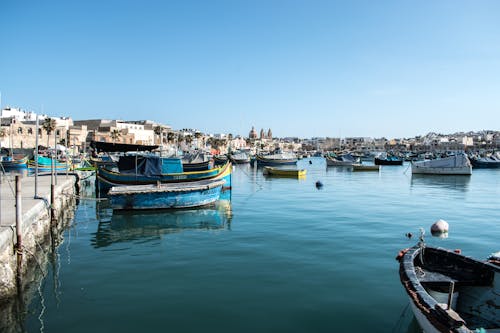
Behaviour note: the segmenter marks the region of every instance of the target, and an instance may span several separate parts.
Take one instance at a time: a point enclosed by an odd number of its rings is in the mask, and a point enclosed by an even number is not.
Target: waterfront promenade
[[[50,215],[51,179],[50,175],[38,176],[37,198],[35,198],[35,176],[21,176],[21,211],[23,248],[31,252],[36,251],[36,244],[47,236],[50,225]],[[13,246],[17,243],[15,227],[16,223],[16,187],[14,175],[2,175],[0,186],[0,280],[0,299],[9,297],[13,293],[12,268],[15,267],[16,258]],[[69,204],[74,198],[76,177],[72,175],[61,175],[57,175],[57,183],[55,187],[55,195],[54,210],[56,218],[60,217]]]

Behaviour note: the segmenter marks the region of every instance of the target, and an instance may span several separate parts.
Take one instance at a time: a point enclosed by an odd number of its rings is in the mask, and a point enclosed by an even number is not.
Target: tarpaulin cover
[[[146,176],[159,176],[162,172],[162,161],[160,157],[156,156],[121,156],[117,164],[118,168],[121,173],[138,174]]]

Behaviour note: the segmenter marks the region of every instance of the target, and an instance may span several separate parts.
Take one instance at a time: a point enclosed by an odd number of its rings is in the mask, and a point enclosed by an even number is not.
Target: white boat
[[[343,154],[339,156],[328,156],[328,155],[324,158],[326,158],[327,166],[351,166],[356,163],[360,162],[361,161],[350,154]]]
[[[472,166],[466,154],[462,153],[456,155],[444,158],[431,160],[427,160],[415,162],[412,162],[411,166],[412,170],[412,174],[426,174],[449,175],[472,175]]]

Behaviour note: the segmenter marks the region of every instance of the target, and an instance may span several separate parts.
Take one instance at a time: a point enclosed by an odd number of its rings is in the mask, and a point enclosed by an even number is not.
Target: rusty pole
[[[17,270],[18,278],[19,280],[21,275],[22,261],[23,250],[22,241],[22,216],[21,193],[21,183],[20,176],[16,174],[15,178],[16,194],[15,204],[16,210],[15,218],[16,216],[16,229],[17,243],[16,247],[17,257]]]

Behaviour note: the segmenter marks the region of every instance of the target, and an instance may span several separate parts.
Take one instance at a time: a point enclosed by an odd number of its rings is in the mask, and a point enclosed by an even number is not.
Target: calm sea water
[[[234,167],[232,192],[217,207],[193,211],[115,214],[102,202],[82,201],[70,226],[63,234],[64,241],[57,249],[48,274],[41,282],[40,293],[35,293],[25,316],[20,316],[25,330],[29,332],[231,332],[418,332],[398,275],[398,264],[394,259],[399,250],[415,244],[417,239],[408,240],[404,233],[418,234],[419,226],[428,231],[433,222],[441,218],[450,223],[449,237],[445,239],[426,237],[428,244],[461,249],[465,255],[482,258],[500,249],[500,170],[474,170],[473,176],[441,176],[413,177],[407,166],[383,167],[380,173],[366,172],[353,173],[347,169],[326,167],[323,159],[300,160],[299,166],[309,169],[305,180],[264,177],[261,170],[246,165]],[[319,191],[314,185],[319,179],[325,185]]]

